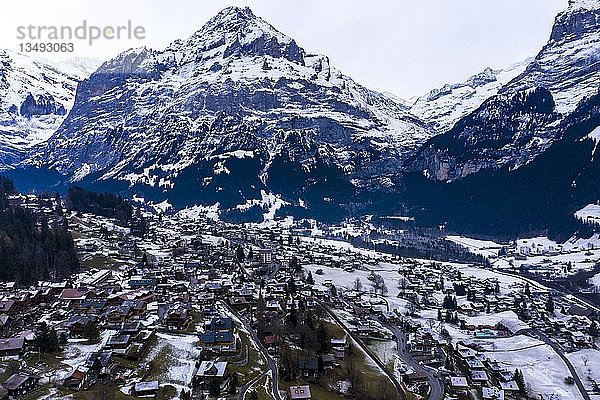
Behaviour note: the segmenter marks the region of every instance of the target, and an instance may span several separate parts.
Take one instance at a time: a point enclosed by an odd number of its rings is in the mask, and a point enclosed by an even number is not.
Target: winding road
[[[278,370],[276,361],[271,356],[260,340],[255,330],[251,327],[249,323],[245,321],[239,313],[228,305],[225,301],[219,300],[222,305],[243,324],[245,329],[251,336],[252,341],[256,344],[256,347],[261,353],[267,362],[267,369],[249,382],[241,387],[240,391],[238,394],[238,400],[244,400],[247,393],[250,388],[268,374],[271,373],[272,387],[272,395],[275,400],[283,400],[280,394],[278,386]]]
[[[530,330],[532,335],[551,347],[556,352],[566,365],[570,372],[573,379],[581,394],[585,400],[591,400],[589,395],[572,364],[564,354],[564,353],[561,347],[542,332],[538,330]]]
[[[378,357],[374,354],[372,350],[365,345],[359,337],[349,330],[345,323],[332,312],[328,307],[323,304],[319,302],[322,307],[333,320],[345,331],[347,335],[351,337],[358,345],[377,365],[381,370],[389,379],[396,389],[403,400],[408,400],[405,390],[397,379],[393,372],[390,372],[386,366],[380,361]]]
[[[406,344],[407,338],[405,333],[396,326],[381,321],[377,321],[380,323],[393,334],[397,343],[397,350],[400,357],[405,363],[415,371],[424,373],[427,377],[429,385],[431,389],[429,396],[429,400],[443,400],[444,396],[444,385],[433,373],[422,366],[419,362],[415,361],[406,349]]]

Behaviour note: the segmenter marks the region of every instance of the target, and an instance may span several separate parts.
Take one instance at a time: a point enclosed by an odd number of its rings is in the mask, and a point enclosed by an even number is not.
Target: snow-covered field
[[[591,377],[595,382],[600,383],[600,351],[593,349],[583,349],[566,355],[569,360],[573,365],[584,385],[589,390],[593,389],[590,379]]]
[[[570,374],[566,366],[560,358],[549,345],[542,345],[520,350],[485,353],[485,355],[497,361],[505,368],[509,370],[520,369],[523,373],[526,384],[530,385],[533,392],[538,395],[543,394],[549,395],[554,394],[559,395],[562,400],[580,399],[583,398],[575,385],[568,385],[564,382],[564,378],[570,376]],[[516,343],[521,347],[522,343]]]
[[[453,242],[457,243],[463,246],[468,248],[472,253],[479,254],[486,257],[494,256],[498,256],[499,251],[502,246],[500,244],[490,241],[479,240],[461,236],[447,236],[446,239]]]
[[[339,289],[343,288],[349,290],[353,288],[355,280],[358,278],[361,282],[363,291],[368,293],[372,290],[371,281],[367,278],[371,274],[371,270],[356,270],[352,272],[347,272],[342,269],[317,265],[307,265],[306,270],[311,272],[316,284],[324,287],[325,281],[330,281]],[[372,267],[375,272],[383,277],[386,283],[388,290],[387,296],[383,297],[379,295],[371,294],[368,300],[373,304],[381,304],[384,309],[388,308],[386,305],[389,305],[389,309],[391,311],[399,309],[402,313],[406,312],[407,301],[396,297],[400,290],[397,286],[400,276],[397,271],[399,265],[385,264],[382,266]],[[316,274],[317,269],[323,269],[323,275]]]
[[[600,287],[600,274],[596,274],[593,278],[590,279],[590,283],[598,287]]]
[[[589,204],[575,213],[576,217],[584,221],[589,222],[600,223],[600,205],[594,204]]]
[[[149,353],[145,360],[149,362],[156,359],[161,353],[165,354],[168,359],[164,366],[168,366],[162,373],[159,380],[162,384],[168,384],[177,388],[178,392],[182,389],[187,389],[191,383],[195,369],[195,363],[199,356],[199,349],[196,344],[198,340],[197,335],[178,335],[162,333],[157,333],[158,343]]]

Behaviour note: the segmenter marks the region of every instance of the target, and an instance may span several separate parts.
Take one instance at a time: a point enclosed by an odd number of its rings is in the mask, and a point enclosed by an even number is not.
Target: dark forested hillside
[[[131,219],[133,210],[132,206],[120,196],[109,193],[100,193],[92,192],[78,186],[74,186],[69,188],[65,201],[67,209],[76,211],[87,212],[110,218],[114,218],[124,223],[128,223]]]
[[[49,212],[36,212],[22,206],[17,202],[10,202],[8,196],[16,193],[12,181],[0,177],[0,201],[1,205],[0,216],[0,280],[16,282],[20,285],[27,285],[39,280],[52,280],[65,278],[80,268],[76,255],[73,241],[68,232],[68,224],[61,207],[55,207]]]
[[[431,182],[418,173],[407,176],[406,183],[408,189],[403,200],[410,204],[419,206],[417,220],[421,223],[435,225],[447,223],[448,229],[464,233],[502,238],[513,238],[520,235],[547,234],[563,241],[578,230],[581,235],[589,234],[590,229],[574,218],[573,213],[588,204],[596,202],[600,197],[600,161],[597,142],[588,136],[600,123],[600,93],[581,104],[575,112],[565,119],[561,125],[562,135],[549,149],[527,164],[516,170],[507,167],[494,171],[484,171],[451,183]]]

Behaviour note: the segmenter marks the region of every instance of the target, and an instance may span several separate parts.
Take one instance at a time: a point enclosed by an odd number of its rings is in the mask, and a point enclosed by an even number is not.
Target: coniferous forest
[[[14,281],[19,285],[27,285],[39,280],[55,280],[65,278],[80,268],[77,258],[73,241],[68,232],[68,223],[61,208],[58,204],[51,213],[42,213],[30,208],[26,208],[18,202],[10,201],[9,196],[17,193],[12,182],[8,179],[0,177],[0,280],[7,281]]]
[[[109,193],[98,193],[89,191],[79,186],[74,186],[69,188],[65,201],[67,209],[75,211],[91,213],[109,218],[114,218],[125,224],[131,220],[133,208],[127,201],[120,196]]]

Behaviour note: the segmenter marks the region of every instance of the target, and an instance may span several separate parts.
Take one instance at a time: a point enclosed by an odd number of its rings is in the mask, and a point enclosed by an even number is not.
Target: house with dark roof
[[[217,354],[227,354],[235,352],[237,347],[234,334],[230,331],[221,332],[215,331],[207,331],[199,336],[199,345],[205,350],[209,350]]]
[[[233,323],[233,319],[231,318],[213,318],[211,321],[210,326],[210,330],[218,332],[228,332],[233,331],[234,324]]]
[[[21,337],[15,337],[17,338],[0,339],[0,356],[13,356],[21,354],[23,351],[25,342],[25,338]]]
[[[65,387],[79,390],[83,385],[87,377],[87,370],[83,367],[78,367],[68,376],[64,380],[63,384]]]
[[[149,279],[133,279],[129,281],[129,286],[132,288],[153,288],[157,285],[157,281],[154,277]]]
[[[319,365],[318,360],[315,356],[314,358],[300,358],[298,361],[298,369],[303,379],[313,382],[316,381]]]
[[[88,290],[80,290],[78,289],[64,288],[59,296],[59,300],[64,304],[73,308],[78,308],[83,302],[87,298]]]
[[[10,397],[17,397],[22,396],[32,391],[37,387],[38,379],[34,376],[22,373],[16,373],[9,377],[2,385],[7,391]]]
[[[175,305],[170,308],[169,309],[164,320],[165,324],[168,329],[182,330],[186,329],[191,319],[189,315],[188,310],[184,306],[179,304],[180,305]]]
[[[70,337],[74,338],[78,338],[82,337],[86,329],[94,323],[94,318],[88,316],[76,315],[71,317],[65,322],[64,326],[68,329]]]
[[[90,314],[96,314],[101,312],[106,307],[107,303],[108,302],[104,299],[85,299],[81,304],[80,309]]]

